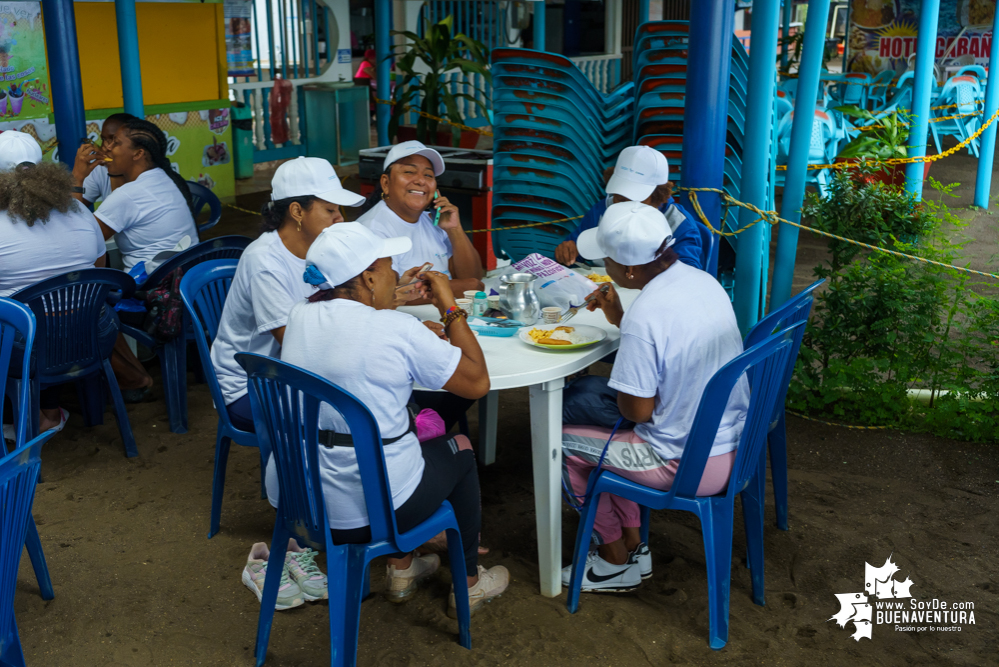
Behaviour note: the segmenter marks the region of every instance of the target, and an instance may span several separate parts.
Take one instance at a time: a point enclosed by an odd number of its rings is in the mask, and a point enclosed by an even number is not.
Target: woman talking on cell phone
[[[445,170],[443,158],[437,151],[417,141],[407,141],[392,147],[384,161],[380,184],[380,201],[357,220],[380,237],[408,237],[412,242],[412,249],[392,257],[392,268],[401,275],[405,270],[430,262],[435,270],[447,276],[453,293],[459,295],[466,290],[482,290],[483,268],[478,254],[462,227],[457,207],[438,193],[437,179]]]

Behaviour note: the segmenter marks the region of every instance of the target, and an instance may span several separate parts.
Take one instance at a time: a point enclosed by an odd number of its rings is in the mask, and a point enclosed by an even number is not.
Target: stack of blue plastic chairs
[[[689,23],[684,21],[654,21],[640,25],[636,34],[633,58],[636,92],[634,143],[651,146],[663,152],[670,164],[670,180],[679,181],[683,165],[682,148]],[[740,42],[733,40],[730,81],[724,188],[732,196],[738,199],[741,179],[748,73],[748,55]],[[733,214],[730,223],[736,222]]]
[[[553,224],[494,233],[494,249],[515,261],[535,252],[552,257],[556,246],[578,225],[578,221],[552,222],[583,215],[604,193],[603,171],[614,165],[619,152],[631,143],[634,105],[633,86],[630,82],[607,94],[601,93],[569,58],[527,49],[493,49],[492,54],[494,120],[493,226],[498,228],[536,223]]]

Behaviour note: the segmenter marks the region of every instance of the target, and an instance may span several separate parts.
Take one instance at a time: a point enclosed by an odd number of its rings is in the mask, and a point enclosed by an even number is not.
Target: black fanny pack
[[[328,448],[337,447],[354,447],[354,443],[351,434],[343,434],[332,431],[324,430],[320,430],[318,436],[318,443]],[[408,431],[399,436],[382,440],[383,445],[387,445],[394,444],[414,431]]]

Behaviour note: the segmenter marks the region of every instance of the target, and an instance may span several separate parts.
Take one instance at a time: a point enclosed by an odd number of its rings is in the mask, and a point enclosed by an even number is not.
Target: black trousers
[[[446,432],[450,432],[460,419],[476,401],[472,399],[466,399],[448,392],[420,391],[413,391],[411,401],[416,403],[422,409],[434,409],[444,421]]]
[[[431,516],[440,506],[444,500],[448,500],[453,508],[461,535],[467,576],[477,575],[478,542],[481,525],[481,512],[479,483],[474,453],[470,450],[459,450],[455,439],[445,436],[421,443],[425,468],[420,483],[409,499],[395,510],[397,525],[400,532],[408,531]],[[331,529],[333,543],[338,544],[362,544],[371,541],[370,527],[341,530]],[[395,554],[400,558],[405,554]]]

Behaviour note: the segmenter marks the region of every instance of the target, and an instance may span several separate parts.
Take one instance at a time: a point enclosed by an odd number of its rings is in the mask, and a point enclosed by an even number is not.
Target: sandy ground
[[[774,528],[772,498],[766,511],[766,606],[752,604],[741,515],[737,508],[732,567],[730,640],[720,653],[707,648],[707,588],[700,529],[695,518],[680,512],[655,513],[652,525],[653,578],[631,595],[584,597],[577,615],[566,611],[564,595],[551,600],[538,595],[527,394],[520,390],[502,392],[497,464],[481,470],[486,565],[504,564],[514,576],[509,592],[473,619],[473,651],[462,650],[456,642],[456,624],[444,615],[450,576],[444,569],[409,603],[394,607],[377,595],[363,603],[359,652],[361,665],[661,665],[666,664],[911,665],[995,665],[999,584],[995,514],[999,513],[999,448],[889,431],[850,430],[789,417],[790,532]],[[195,385],[191,375],[189,434],[170,434],[163,399],[129,409],[140,457],[126,460],[111,412],[102,427],[84,428],[78,413],[46,447],[34,509],[57,597],[42,602],[26,556],[19,574],[15,611],[28,664],[52,666],[199,665],[251,665],[259,604],[239,579],[251,543],[269,540],[274,513],[260,496],[257,452],[235,447],[230,458],[220,534],[207,541],[216,417],[206,385]],[[958,632],[897,632],[892,625],[875,625],[872,639],[852,640],[853,626],[842,629],[829,619],[840,610],[834,594],[864,591],[865,563],[881,566],[890,555],[899,568],[896,580],[910,577],[915,601],[974,602],[975,622]],[[276,614],[267,665],[320,665],[329,663],[328,613],[324,602]],[[967,212],[977,243],[968,250],[973,266],[995,268],[996,226],[990,214]],[[970,203],[975,161],[961,155],[935,171],[939,179],[965,181],[957,205]],[[803,232],[794,289],[807,285],[823,246]],[[215,233],[255,233],[254,221],[228,211]],[[563,562],[575,537],[575,514],[564,510]],[[383,562],[373,565],[373,591],[381,586]],[[241,196],[240,204],[255,209],[265,197]]]

